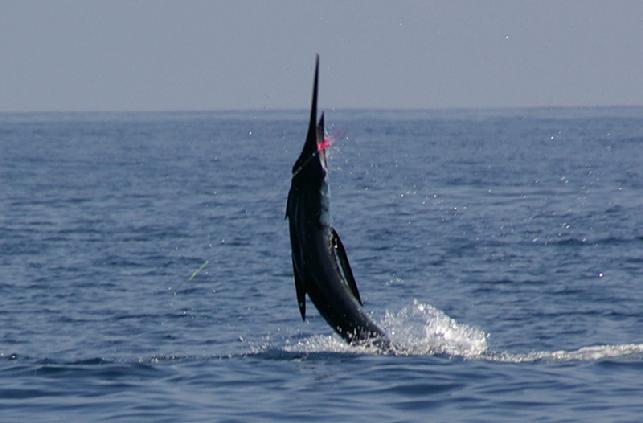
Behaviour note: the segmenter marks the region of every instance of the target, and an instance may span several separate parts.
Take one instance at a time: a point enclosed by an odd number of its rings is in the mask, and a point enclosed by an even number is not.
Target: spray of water
[[[412,304],[403,308],[397,312],[386,312],[385,317],[379,324],[391,340],[392,350],[382,351],[372,345],[360,345],[352,346],[347,344],[336,336],[315,336],[303,339],[294,344],[287,344],[285,349],[290,352],[323,352],[382,353],[400,355],[427,355],[444,354],[468,358],[478,357],[487,350],[487,334],[480,330],[457,322],[441,311],[429,305],[414,300]]]
[[[481,330],[456,321],[435,307],[413,300],[412,304],[396,312],[387,311],[380,324],[392,342],[392,350],[383,351],[372,345],[349,345],[336,336],[311,336],[293,343],[287,342],[284,348],[287,352],[311,353],[320,352],[408,355],[418,356],[445,355],[456,358],[485,360],[517,363],[543,361],[583,361],[619,357],[641,357],[643,353],[643,344],[630,344],[590,346],[568,351],[563,350],[521,353],[495,352],[488,350],[487,345],[488,334]]]
[[[487,350],[487,334],[481,330],[458,322],[441,311],[430,305],[414,300],[412,304],[395,313],[387,312],[381,324],[391,340],[397,354],[412,355],[427,355],[444,354],[465,358],[478,357]]]

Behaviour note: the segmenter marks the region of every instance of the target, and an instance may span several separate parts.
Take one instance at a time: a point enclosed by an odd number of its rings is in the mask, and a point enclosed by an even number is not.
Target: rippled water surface
[[[387,354],[370,347],[349,347],[334,335],[309,302],[309,320],[302,323],[296,304],[284,210],[292,165],[305,136],[306,112],[110,114],[0,114],[0,421],[429,421],[569,420],[640,421],[643,404],[643,108],[598,109],[393,112],[330,111],[326,118],[336,139],[330,164],[333,220],[347,248],[365,306],[395,342],[396,350]]]

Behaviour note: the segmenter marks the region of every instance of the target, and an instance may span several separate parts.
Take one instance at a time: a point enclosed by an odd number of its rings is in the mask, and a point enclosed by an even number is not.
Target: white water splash
[[[643,344],[626,344],[589,346],[574,350],[547,351],[522,353],[494,352],[486,350],[488,334],[481,330],[456,321],[435,307],[413,300],[412,304],[403,308],[397,312],[387,312],[379,324],[391,340],[392,350],[384,351],[374,345],[349,345],[337,336],[312,336],[294,343],[287,342],[284,348],[287,352],[298,352],[309,353],[322,352],[372,354],[413,355],[417,356],[428,355],[445,355],[462,358],[517,363],[543,361],[593,361],[607,358],[624,357],[642,358],[643,354]]]
[[[382,352],[380,349],[370,345],[349,345],[342,339],[335,335],[331,336],[317,335],[303,339],[293,344],[287,342],[283,349],[288,352],[309,353],[323,352],[344,353],[371,354],[378,354]]]
[[[395,313],[387,312],[381,325],[391,340],[396,354],[403,355],[425,355],[446,354],[452,356],[468,358],[478,357],[487,350],[487,334],[482,330],[457,322],[440,310],[430,305],[421,303],[414,299],[412,304]]]
[[[414,300],[412,304],[395,313],[387,311],[384,318],[379,324],[387,334],[392,344],[392,351],[384,351],[372,345],[349,345],[337,336],[315,336],[304,339],[294,344],[287,344],[284,349],[289,352],[327,352],[378,353],[392,353],[396,355],[426,355],[445,354],[469,358],[478,357],[486,351],[487,345],[486,341],[487,335],[482,331],[457,322],[441,311],[431,306]]]

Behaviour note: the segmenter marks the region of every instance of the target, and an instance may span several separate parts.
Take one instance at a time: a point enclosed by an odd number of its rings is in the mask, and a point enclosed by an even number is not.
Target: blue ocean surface
[[[366,309],[397,346],[393,352],[345,345],[331,330],[308,301],[308,320],[302,323],[296,303],[285,210],[291,167],[304,141],[308,112],[0,114],[0,422],[143,421],[166,422],[329,421],[410,422],[437,421],[640,421],[643,415],[643,108],[561,108],[553,109],[412,111],[327,111],[327,129],[335,138],[329,165],[333,221],[346,247]]]

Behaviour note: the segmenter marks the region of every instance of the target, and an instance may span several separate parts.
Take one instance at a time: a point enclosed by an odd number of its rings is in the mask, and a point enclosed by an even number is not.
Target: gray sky
[[[0,111],[63,110],[173,110],[302,109],[308,106],[315,51],[321,54],[320,102],[323,107],[396,108],[492,107],[587,105],[643,105],[643,1],[299,1],[89,1],[85,0],[33,1],[0,0]]]

